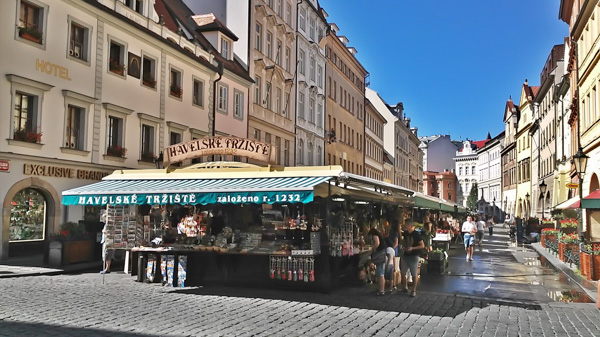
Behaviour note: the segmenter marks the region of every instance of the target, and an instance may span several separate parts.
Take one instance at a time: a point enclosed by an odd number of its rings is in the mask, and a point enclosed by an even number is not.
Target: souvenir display
[[[352,256],[354,253],[353,237],[353,233],[354,223],[351,221],[347,221],[343,223],[343,224],[336,228],[329,228],[330,246],[330,255],[339,257],[346,256]]]
[[[278,256],[270,256],[269,261],[270,266],[269,270],[271,279],[292,281],[315,282],[314,261],[314,257],[300,257],[288,256],[284,257]]]

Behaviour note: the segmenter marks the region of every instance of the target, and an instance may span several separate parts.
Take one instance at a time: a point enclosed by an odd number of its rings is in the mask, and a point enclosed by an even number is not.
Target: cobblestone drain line
[[[357,306],[364,302],[381,302],[380,310],[272,299],[190,294],[153,284],[141,284],[134,282],[130,276],[111,274],[106,276],[104,286],[99,275],[69,275],[0,279],[0,335],[14,336],[37,335],[88,335],[151,336],[389,336],[519,336],[600,336],[600,312],[591,305],[560,305],[518,306],[473,299],[433,294],[420,294],[415,298],[392,294],[383,298],[366,293],[356,300]]]

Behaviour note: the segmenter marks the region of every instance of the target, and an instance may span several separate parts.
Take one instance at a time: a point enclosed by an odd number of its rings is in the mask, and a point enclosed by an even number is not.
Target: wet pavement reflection
[[[488,298],[496,298],[514,301],[547,303],[552,302],[564,302],[587,303],[594,302],[581,289],[564,274],[556,270],[548,261],[529,246],[511,241],[508,235],[508,229],[497,228],[493,237],[486,236],[482,247],[476,247],[473,261],[466,261],[463,246],[458,244],[451,247],[446,272],[442,274],[428,273],[427,268],[423,268],[420,288],[425,291],[449,293],[457,295],[482,296]]]

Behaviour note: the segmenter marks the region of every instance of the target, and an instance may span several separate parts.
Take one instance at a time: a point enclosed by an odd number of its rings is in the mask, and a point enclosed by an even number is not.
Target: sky
[[[369,1],[349,0],[318,0],[329,16],[327,20],[340,28],[338,36],[345,35],[349,40],[348,46],[357,48],[357,58],[370,74],[370,86],[389,104],[403,102],[406,115],[411,119],[411,126],[418,127],[418,136],[446,134],[457,140],[466,139],[478,140],[487,138],[488,131],[493,137],[504,130],[503,115],[506,102],[510,96],[518,103],[525,78],[532,87],[540,84],[540,73],[553,46],[562,43],[568,34],[568,25],[558,18],[560,0],[373,0]]]

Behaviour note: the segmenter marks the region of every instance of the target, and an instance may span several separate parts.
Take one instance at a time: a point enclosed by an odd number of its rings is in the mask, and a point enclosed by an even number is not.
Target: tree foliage
[[[467,207],[468,209],[473,211],[477,211],[478,191],[478,187],[477,183],[474,183],[471,188],[469,195],[467,199]]]

